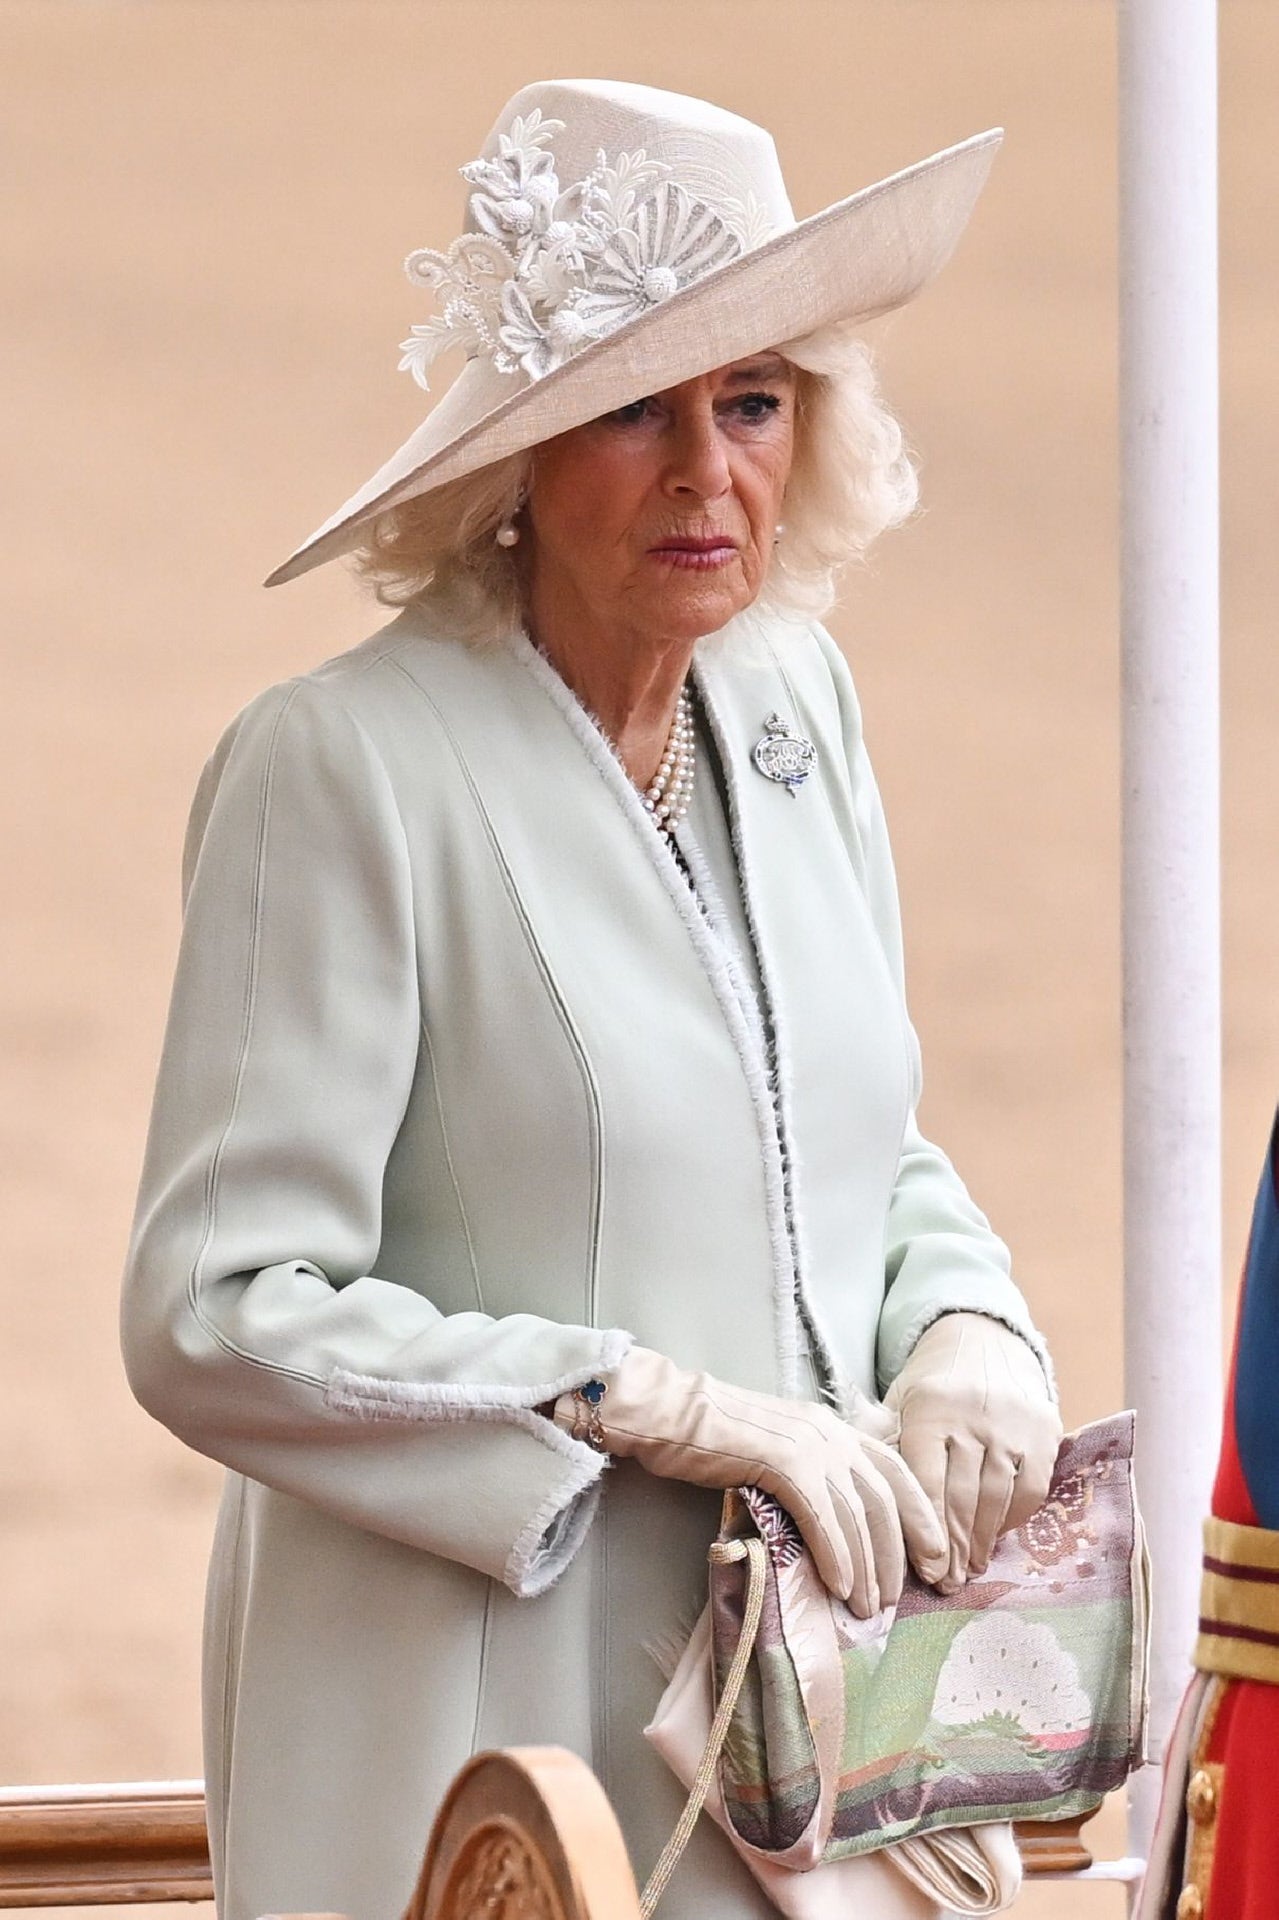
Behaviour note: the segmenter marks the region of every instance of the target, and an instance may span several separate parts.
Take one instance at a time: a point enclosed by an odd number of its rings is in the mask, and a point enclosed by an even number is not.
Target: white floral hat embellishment
[[[835,325],[850,326],[905,305],[936,277],[949,257],[981,191],[1002,135],[992,129],[874,182],[797,222],[772,137],[765,129],[710,102],[613,79],[555,79],[529,83],[508,100],[478,158],[462,169],[468,198],[463,234],[444,251],[415,251],[405,264],[411,282],[434,295],[434,309],[400,345],[400,364],[425,388],[436,358],[454,348],[467,356],[456,378],[386,461],[268,577],[275,585],[349,549],[382,513],[629,402],[741,358]]]
[[[469,163],[459,170],[473,190],[469,204],[476,231],[465,233],[444,252],[424,248],[409,255],[404,268],[410,281],[435,293],[441,310],[401,342],[400,370],[408,370],[423,389],[435,359],[452,348],[487,357],[498,372],[539,380],[589,343],[612,333],[706,274],[718,269],[768,239],[772,223],[753,194],[715,208],[672,178],[673,168],[638,149],[609,159],[602,149],[587,177],[562,189],[548,145],[566,124],[535,109],[500,134],[497,155]]]

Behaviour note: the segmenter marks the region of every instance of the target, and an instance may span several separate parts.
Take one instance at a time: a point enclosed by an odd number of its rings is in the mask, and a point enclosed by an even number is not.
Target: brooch
[[[781,784],[794,796],[816,766],[817,754],[812,742],[800,734],[778,713],[774,712],[764,721],[765,733],[753,749],[754,764],[765,777]]]

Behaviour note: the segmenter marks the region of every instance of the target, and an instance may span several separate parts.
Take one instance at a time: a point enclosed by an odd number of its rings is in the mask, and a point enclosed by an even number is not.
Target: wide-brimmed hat
[[[626,83],[565,79],[526,86],[504,108],[478,159],[460,170],[470,189],[465,232],[446,251],[420,250],[405,262],[410,281],[435,293],[438,310],[403,341],[401,365],[425,387],[434,358],[455,347],[469,356],[453,385],[392,457],[267,579],[270,586],[291,579],[358,543],[370,522],[397,505],[653,392],[838,322],[867,320],[905,304],[940,272],[967,222],[1003,134],[996,129],[973,136],[796,223],[771,136],[752,122],[696,99]]]

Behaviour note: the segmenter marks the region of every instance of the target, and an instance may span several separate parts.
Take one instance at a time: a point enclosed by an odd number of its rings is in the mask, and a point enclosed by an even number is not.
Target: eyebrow
[[[755,381],[779,378],[789,371],[789,364],[781,355],[773,354],[759,358],[733,370],[727,377],[726,384],[747,384]]]

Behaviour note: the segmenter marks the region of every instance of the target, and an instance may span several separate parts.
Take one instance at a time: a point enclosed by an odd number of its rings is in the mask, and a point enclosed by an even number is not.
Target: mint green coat
[[[603,1460],[533,1411],[561,1390],[613,1366],[633,1339],[750,1387],[788,1395],[816,1391],[808,1349],[845,1407],[891,1380],[922,1330],[946,1309],[979,1309],[1036,1339],[998,1241],[943,1154],[918,1133],[919,1058],[903,1000],[900,929],[888,842],[847,666],[823,631],[751,618],[700,646],[695,671],[722,761],[737,860],[769,1020],[766,1032],[713,902],[704,913],[594,724],[522,634],[477,649],[440,636],[410,611],[359,648],[258,698],[231,727],[200,782],[187,849],[185,926],[126,1280],[123,1346],[136,1395],[171,1430],[230,1469],[211,1570],[206,1641],[206,1771],[222,1920],[307,1908],[391,1920],[405,1903],[435,1803],[464,1756],[482,1745],[553,1740],[588,1757],[614,1800],[642,1875],[675,1819],[681,1795],[641,1736],[663,1684],[649,1648],[676,1640],[698,1610],[719,1499]],[[702,1832],[662,1907],[667,1920],[730,1920],[767,1909],[718,1834]],[[756,771],[750,751],[776,710],[817,746],[818,770],[796,796]]]

